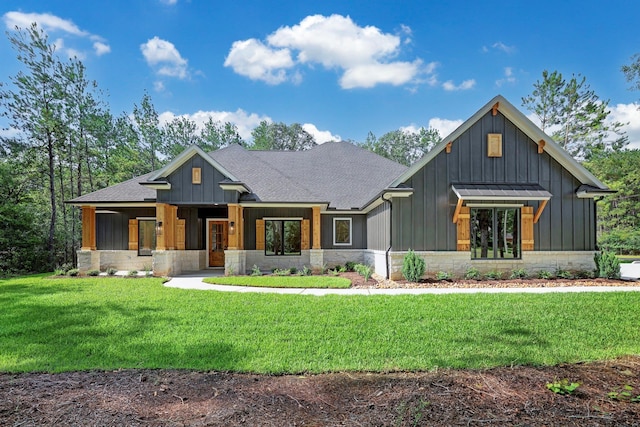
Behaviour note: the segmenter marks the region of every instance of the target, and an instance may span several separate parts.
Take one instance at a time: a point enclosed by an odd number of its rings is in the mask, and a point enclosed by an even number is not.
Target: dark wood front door
[[[225,258],[224,251],[227,247],[228,238],[227,223],[226,221],[210,221],[208,230],[209,248],[209,267],[224,267],[225,263]]]

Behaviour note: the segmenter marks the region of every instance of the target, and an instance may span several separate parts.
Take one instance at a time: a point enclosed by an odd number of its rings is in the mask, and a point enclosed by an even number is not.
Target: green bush
[[[563,268],[558,268],[555,273],[555,278],[570,280],[574,278],[574,276],[570,271],[562,269]]]
[[[354,266],[354,270],[363,277],[364,277],[365,281],[368,281],[371,276],[373,272],[372,267],[362,264],[357,264]]]
[[[298,270],[296,267],[292,267],[289,269],[289,273],[292,275],[293,275],[297,274]]]
[[[72,268],[74,269],[69,269],[66,274],[71,277],[75,277],[79,275],[79,270],[76,268]]]
[[[603,251],[595,254],[594,259],[596,266],[598,277],[610,279],[620,279],[620,263],[618,259],[614,253]]]
[[[539,272],[538,270],[537,277],[540,279],[549,280],[553,278],[553,273],[550,272],[545,270],[540,270]]]
[[[106,272],[108,276],[114,276],[117,272],[118,271],[114,268],[108,268]]]
[[[464,278],[467,280],[479,280],[482,278],[480,273],[478,269],[474,267],[470,267],[466,272]]]
[[[312,275],[312,270],[308,267],[305,264],[299,272],[297,273],[302,276],[308,276]]]
[[[511,273],[510,278],[513,279],[523,279],[527,278],[528,275],[525,269],[521,268],[519,269],[514,269]]]
[[[283,269],[275,268],[272,270],[273,274],[273,275],[280,276],[288,276],[291,274],[290,269]]]
[[[418,282],[422,277],[425,271],[425,261],[417,255],[410,249],[404,258],[403,262],[402,273],[406,280],[413,282]]]
[[[90,276],[94,276],[94,277],[99,275],[99,270],[91,270],[87,272],[87,275]]]
[[[262,273],[258,266],[254,264],[251,271],[251,276],[262,276]]]
[[[446,281],[451,280],[452,276],[451,273],[450,273],[443,271],[439,271],[438,273],[437,271],[435,278],[440,281]]]
[[[347,261],[345,264],[345,267],[348,272],[353,272],[354,270],[355,263],[351,261]]]
[[[493,271],[490,271],[485,275],[487,279],[496,280],[498,280],[502,279],[503,273],[499,271],[495,270],[491,270]]]
[[[128,276],[132,277],[136,277],[138,275],[138,271],[136,270],[132,270],[128,272]]]

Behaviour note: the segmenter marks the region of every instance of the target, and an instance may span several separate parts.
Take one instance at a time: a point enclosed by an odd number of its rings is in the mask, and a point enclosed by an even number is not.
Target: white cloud
[[[269,84],[279,84],[287,80],[288,76],[285,70],[293,67],[294,63],[288,49],[274,49],[265,45],[261,41],[254,39],[234,42],[223,66],[232,67],[235,72],[241,75],[248,77],[253,80],[261,80]]]
[[[160,2],[166,5],[172,6],[177,4],[178,0],[160,0]]]
[[[515,46],[509,46],[504,43],[500,41],[497,42],[490,46],[490,48],[486,46],[482,46],[482,50],[484,53],[488,53],[491,49],[496,50],[498,50],[508,54],[515,53],[517,49],[516,48]]]
[[[449,135],[463,123],[463,120],[459,119],[453,120],[437,118],[437,117],[429,120],[428,127],[437,129],[439,132],[441,137],[444,138]]]
[[[496,81],[496,86],[500,87],[504,84],[512,84],[516,82],[516,78],[513,71],[512,67],[505,67],[504,70],[504,77]]]
[[[446,91],[452,91],[467,90],[471,89],[475,86],[476,82],[475,79],[471,79],[467,80],[464,80],[461,84],[456,86],[451,79],[443,83],[442,86]]]
[[[170,77],[176,77],[180,79],[184,79],[188,77],[187,66],[187,61],[181,56],[179,52],[172,43],[156,36],[140,46],[141,51],[148,65],[155,69],[157,74]]]
[[[238,132],[243,139],[248,141],[251,140],[251,131],[263,121],[272,122],[271,118],[267,116],[262,116],[255,113],[248,113],[241,109],[239,109],[234,112],[222,111],[198,111],[192,114],[176,115],[169,111],[159,114],[159,120],[161,124],[165,124],[171,121],[176,117],[183,117],[195,122],[200,130],[211,116],[214,121],[218,121],[223,123],[228,122],[235,124],[238,128]]]
[[[110,46],[105,42],[103,38],[80,29],[76,24],[69,20],[47,13],[25,13],[17,11],[11,11],[4,14],[2,18],[8,30],[13,31],[16,26],[23,29],[28,28],[35,22],[39,28],[48,33],[54,33],[59,36],[55,43],[57,51],[61,52],[70,57],[76,56],[81,59],[86,58],[86,53],[84,49],[65,47],[64,44],[69,41],[70,36],[94,41],[93,46],[96,55],[99,56],[110,52]]]
[[[341,88],[371,87],[381,84],[401,85],[407,83],[415,83],[421,74],[431,74],[435,67],[430,64],[424,68],[421,58],[410,61],[393,61],[401,54],[401,36],[385,33],[373,26],[358,27],[348,16],[334,15],[326,17],[321,15],[306,16],[298,25],[281,27],[266,38],[266,43],[255,39],[234,42],[224,65],[232,67],[236,72],[255,80],[262,80],[271,84],[279,84],[301,74],[291,74],[287,71],[295,66],[305,64],[311,66],[318,63],[327,69],[341,69],[343,73],[340,79]],[[412,34],[409,27],[402,25],[400,32],[408,37]]]
[[[157,92],[162,92],[165,90],[165,86],[163,82],[158,80],[153,83],[154,90]]]
[[[618,104],[611,107],[611,113],[609,117],[609,121],[617,121],[626,125],[622,129],[626,131],[629,138],[629,143],[628,148],[633,149],[640,149],[640,105],[635,103],[631,103],[629,104]]]
[[[315,141],[319,144],[322,144],[326,142],[335,141],[340,141],[343,139],[338,135],[334,135],[329,131],[321,131],[313,124],[306,123],[302,125],[303,129],[314,137]]]

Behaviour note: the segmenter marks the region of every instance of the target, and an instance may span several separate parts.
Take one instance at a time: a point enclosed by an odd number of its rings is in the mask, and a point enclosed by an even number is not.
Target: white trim
[[[287,221],[287,220],[294,221],[301,221],[305,219],[302,217],[263,217],[262,219],[266,221],[266,220]]]
[[[156,217],[136,217],[136,220],[156,220]]]
[[[348,217],[334,217],[333,220],[333,245],[336,246],[353,246],[352,233],[352,218]],[[349,223],[349,242],[347,243],[340,243],[336,242],[336,221],[348,221]]]
[[[524,206],[524,204],[501,204],[479,203],[474,203],[468,204],[467,202],[466,206],[472,208],[520,208]]]

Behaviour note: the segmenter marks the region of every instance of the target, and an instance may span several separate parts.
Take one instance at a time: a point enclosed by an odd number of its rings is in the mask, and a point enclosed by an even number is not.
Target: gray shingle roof
[[[268,203],[282,202],[297,203],[329,203],[329,207],[340,209],[362,208],[390,184],[394,179],[405,171],[406,167],[348,142],[332,142],[319,145],[307,151],[255,151],[247,150],[238,145],[232,145],[208,154],[212,158],[252,190],[257,201]],[[146,182],[156,172],[152,172],[116,185],[73,199],[70,203],[96,203],[143,202],[156,197],[156,190],[142,186],[140,182]]]

